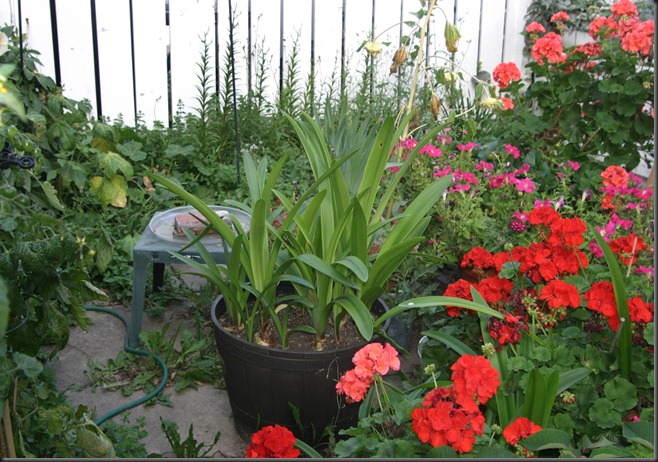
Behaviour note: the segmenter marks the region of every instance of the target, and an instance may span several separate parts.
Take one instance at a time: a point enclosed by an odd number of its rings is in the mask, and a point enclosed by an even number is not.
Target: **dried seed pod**
[[[397,72],[402,63],[406,60],[407,56],[406,48],[403,43],[396,52],[393,58],[392,64],[390,68],[390,74]]]

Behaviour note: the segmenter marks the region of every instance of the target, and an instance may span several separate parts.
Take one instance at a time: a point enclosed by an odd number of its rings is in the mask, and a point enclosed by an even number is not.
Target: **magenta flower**
[[[625,230],[629,230],[632,226],[633,222],[630,220],[626,220],[622,219],[615,213],[613,213],[611,218],[611,222],[615,225],[619,226]]]
[[[420,149],[419,153],[422,154],[426,154],[431,157],[438,158],[442,156],[442,151],[438,148],[430,144],[427,145]]]
[[[551,207],[551,202],[548,198],[543,201],[537,200],[534,201],[534,208],[549,207]]]
[[[458,146],[458,150],[463,151],[469,151],[476,147],[479,147],[479,145],[475,143],[471,142],[467,142],[469,143],[463,144],[458,143],[457,148]]]
[[[475,166],[476,170],[481,171],[479,170],[490,171],[494,170],[495,166],[493,164],[483,161],[482,161]]]
[[[520,154],[520,152],[518,148],[510,144],[506,144],[505,147],[505,149],[507,153],[512,155],[514,159],[515,159],[519,158]]]
[[[575,171],[576,171],[580,169],[580,164],[577,162],[573,162],[575,161],[568,160],[567,162],[570,167]]]
[[[531,179],[527,178],[520,180],[517,181],[516,185],[516,189],[521,192],[532,193],[535,189],[536,188],[535,184]]]

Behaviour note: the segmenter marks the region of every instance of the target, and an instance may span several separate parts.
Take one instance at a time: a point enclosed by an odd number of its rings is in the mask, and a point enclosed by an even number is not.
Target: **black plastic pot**
[[[222,295],[213,302],[211,313],[217,346],[224,364],[224,376],[236,428],[241,437],[248,441],[253,433],[263,427],[276,424],[284,426],[305,442],[314,446],[323,442],[322,433],[328,425],[333,424],[336,430],[355,426],[360,403],[346,404],[343,396],[337,395],[335,387],[341,376],[354,366],[351,360],[354,354],[367,343],[344,349],[305,352],[289,351],[257,345],[232,335],[219,322],[225,311]],[[380,301],[382,313],[389,308]],[[293,409],[299,410],[298,422]]]

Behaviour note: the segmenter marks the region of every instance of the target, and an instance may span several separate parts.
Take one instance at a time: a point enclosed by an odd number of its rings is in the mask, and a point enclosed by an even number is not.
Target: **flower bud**
[[[424,373],[427,375],[431,375],[435,372],[436,368],[435,364],[432,363],[432,364],[427,365],[424,369]]]
[[[382,47],[375,41],[368,43],[365,47],[366,51],[371,55],[373,56],[377,56],[382,51]]]
[[[441,103],[439,99],[435,93],[433,91],[432,96],[430,103],[430,109],[433,115],[435,120],[438,120],[438,117],[440,109]]]
[[[457,52],[457,43],[461,36],[459,31],[456,26],[450,23],[446,22],[444,32],[444,36],[446,43],[446,47],[448,51],[452,53]]]
[[[482,345],[481,349],[483,354],[483,356],[488,357],[492,356],[495,352],[495,348],[493,344],[491,343],[487,343],[483,345]]]
[[[487,97],[482,100],[480,104],[483,108],[490,109],[501,109],[503,108],[503,104],[496,98],[491,97]]]
[[[393,58],[393,62],[390,68],[390,74],[397,72],[402,63],[406,60],[407,56],[406,48],[403,43],[396,52]]]

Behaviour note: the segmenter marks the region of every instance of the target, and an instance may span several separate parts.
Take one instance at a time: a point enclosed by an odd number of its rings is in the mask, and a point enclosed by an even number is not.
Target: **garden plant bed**
[[[199,60],[196,108],[152,125],[92,118],[90,102],[70,100],[54,80],[40,72],[39,55],[13,25],[0,30],[0,458],[144,457],[161,455],[178,457],[505,458],[655,458],[655,103],[654,22],[631,0],[606,2],[587,26],[586,42],[567,45],[569,30],[576,21],[565,11],[534,10],[535,21],[517,25],[526,51],[524,58],[486,65],[473,76],[460,63],[460,21],[452,25],[439,0],[421,0],[393,42],[381,31],[370,31],[358,50],[364,72],[325,85],[310,79],[302,89],[295,43],[275,103],[266,99],[266,60],[259,60],[253,86],[247,94],[236,94],[228,64],[224,80],[213,80],[213,50],[221,49],[206,35]],[[177,265],[158,266],[152,281],[132,268],[157,254],[139,251],[140,236],[158,211],[193,210],[212,234],[191,243],[189,229],[178,235],[173,217],[167,223]],[[125,326],[133,291],[151,283],[143,330],[126,338]],[[211,239],[222,247],[221,259],[203,245]],[[386,341],[381,329],[409,350],[409,354]],[[201,277],[204,283],[192,288],[185,277]],[[431,26],[445,17],[445,31]],[[425,57],[431,43],[438,51]]]

